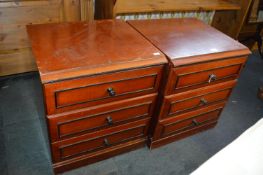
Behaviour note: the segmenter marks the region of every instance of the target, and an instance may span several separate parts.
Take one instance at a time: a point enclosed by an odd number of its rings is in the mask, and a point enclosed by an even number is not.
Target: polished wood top
[[[140,20],[128,21],[133,27],[141,33],[148,39],[165,54],[171,60],[174,65],[178,65],[210,60],[213,59],[218,59],[224,57],[228,57],[242,55],[246,55],[251,52],[243,45],[199,20],[192,18],[185,18],[183,19]]]
[[[105,21],[83,22],[50,24],[29,25],[27,28],[28,32],[39,71],[43,83],[82,76],[131,68],[157,64],[166,63],[167,61],[164,55],[141,35],[124,21],[104,20]]]

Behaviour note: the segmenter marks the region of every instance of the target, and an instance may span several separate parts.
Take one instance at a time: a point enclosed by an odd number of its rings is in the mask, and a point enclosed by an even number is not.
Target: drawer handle
[[[216,80],[217,78],[218,77],[214,74],[210,74],[212,75],[209,75],[209,78],[208,83],[210,83]]]
[[[191,122],[195,125],[193,126],[197,126],[201,123],[197,122],[195,119]]]
[[[203,105],[207,105],[208,103],[208,101],[206,99],[202,98],[200,100],[200,104]]]
[[[107,89],[108,92],[110,96],[115,96],[116,94],[116,93],[113,88],[111,88],[111,87]]]
[[[110,146],[110,144],[108,140],[108,139],[105,138],[104,141],[105,146]]]
[[[108,116],[106,119],[109,125],[112,125],[113,124],[113,120],[111,116]]]

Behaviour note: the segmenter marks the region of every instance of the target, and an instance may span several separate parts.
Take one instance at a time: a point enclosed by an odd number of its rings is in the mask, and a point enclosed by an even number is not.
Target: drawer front
[[[230,95],[233,87],[235,86],[236,82],[236,80],[231,80],[233,81],[230,81],[205,87],[194,90],[189,91],[168,96],[165,97],[161,110],[160,117],[161,119],[174,116],[174,115],[178,115],[184,112],[188,112],[189,111],[194,110],[207,106],[214,104],[218,102],[226,101]]]
[[[47,108],[47,112],[50,116],[50,114],[58,113],[80,108],[97,105],[114,101],[124,99],[156,92],[158,91],[160,79],[161,77],[163,66],[154,66],[152,67],[129,70],[125,71],[94,76],[81,78],[59,82],[52,83],[46,84],[44,86]]]
[[[117,126],[124,123],[151,117],[155,104],[157,94],[151,94],[140,97],[124,100],[103,105],[99,106],[95,108],[90,108],[84,109],[70,113],[59,115],[48,116],[48,119],[50,130],[51,141],[54,142],[59,140],[66,139],[71,137],[80,135],[100,129]]]
[[[210,62],[197,64],[186,66],[175,68],[174,68],[170,74],[170,80],[172,80],[167,89],[166,94],[166,95],[181,92],[206,86],[218,83],[236,79],[239,75],[241,70],[242,70],[243,66],[247,59],[246,57],[241,57],[239,58],[233,58]]]
[[[140,138],[146,137],[147,135],[148,125],[149,119],[144,119],[139,121],[134,122],[124,125],[94,133],[81,136],[59,142],[53,143],[52,145],[53,161],[56,162],[62,161],[82,156],[111,147],[113,147],[119,144],[131,141]]]
[[[154,139],[156,139],[164,137],[185,131],[189,129],[194,129],[192,128],[198,127],[204,124],[217,121],[222,110],[225,104],[226,103],[222,102],[217,104],[209,106],[205,108],[201,108],[201,109],[190,112],[175,116],[171,118],[165,119],[160,121],[157,127],[154,135]]]
[[[187,120],[181,121],[166,125],[163,127],[162,136],[166,136],[171,134],[181,132],[191,128],[208,122],[215,121],[217,120],[221,111],[222,110],[213,110],[215,111],[208,112],[204,114],[201,114],[192,118]]]

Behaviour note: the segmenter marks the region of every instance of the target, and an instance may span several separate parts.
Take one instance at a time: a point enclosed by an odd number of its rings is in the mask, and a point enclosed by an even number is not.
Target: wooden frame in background
[[[0,2],[0,71],[0,76],[2,76],[20,73],[34,71],[37,69],[31,50],[31,48],[26,31],[26,25],[31,24],[49,23],[58,22],[62,22],[93,20],[95,15],[93,15],[94,9],[93,0],[29,0],[13,1],[8,0]]]

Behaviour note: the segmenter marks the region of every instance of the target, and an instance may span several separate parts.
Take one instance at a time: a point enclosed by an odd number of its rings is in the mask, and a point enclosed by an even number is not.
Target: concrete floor
[[[94,175],[181,175],[188,174],[194,170],[210,157],[232,141],[248,128],[261,118],[263,117],[263,102],[257,99],[256,95],[258,86],[263,85],[263,62],[257,54],[251,55],[247,65],[241,76],[240,80],[223,112],[218,125],[213,129],[176,142],[154,150],[150,151],[146,147],[87,166],[71,171],[63,174],[70,175],[83,174]],[[46,141],[46,132],[43,124],[44,120],[44,113],[41,88],[38,73],[29,73],[16,76],[4,77],[0,78],[0,158],[0,174],[5,175],[49,175],[53,173],[52,171],[48,145]]]

